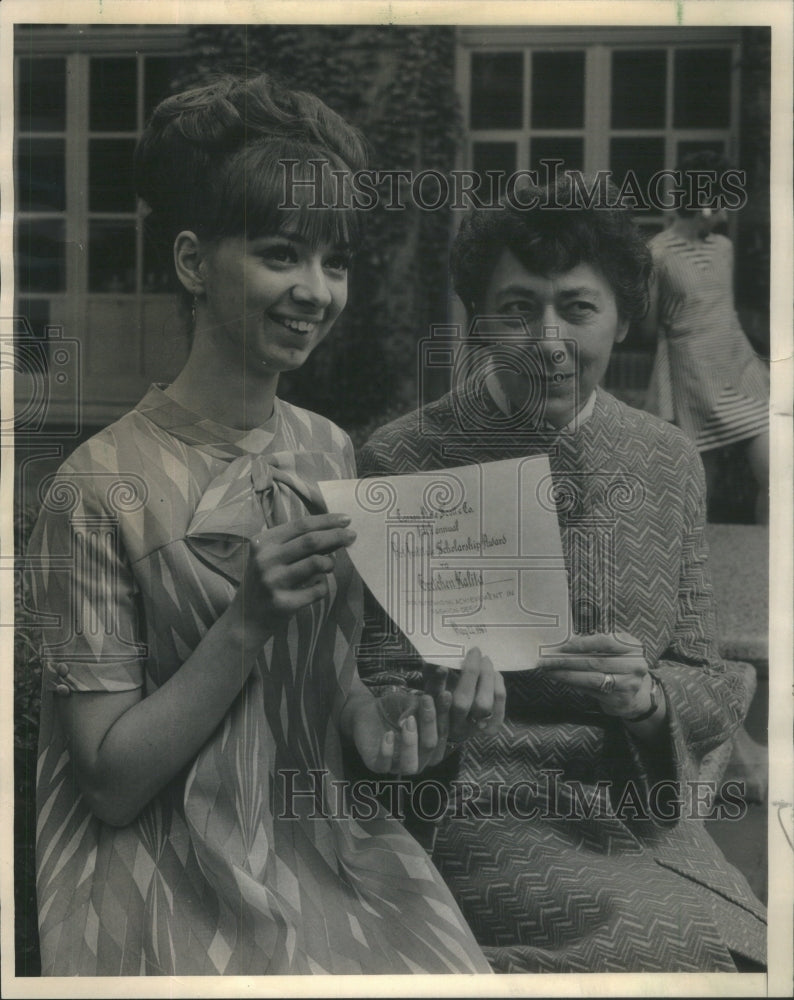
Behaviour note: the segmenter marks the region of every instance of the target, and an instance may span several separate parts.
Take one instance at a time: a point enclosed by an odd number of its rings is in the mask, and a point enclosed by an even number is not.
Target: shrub
[[[15,937],[16,975],[40,975],[40,966],[35,885],[35,839],[36,811],[35,802],[36,768],[42,667],[34,628],[22,600],[21,556],[38,512],[35,507],[18,507],[15,511],[15,532],[20,569],[15,575],[14,686],[14,813]]]

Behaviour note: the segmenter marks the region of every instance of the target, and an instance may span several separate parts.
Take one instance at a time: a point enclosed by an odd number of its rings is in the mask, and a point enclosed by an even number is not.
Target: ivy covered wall
[[[461,130],[454,88],[454,28],[430,27],[332,26],[212,26],[197,26],[190,31],[186,63],[191,67],[178,84],[187,84],[221,71],[253,73],[267,70],[289,86],[313,92],[362,131],[370,148],[370,167],[375,170],[437,170],[445,174],[453,169]],[[300,371],[282,382],[282,394],[292,401],[318,410],[351,431],[357,439],[389,418],[416,407],[417,344],[433,324],[447,316],[447,266],[451,221],[448,207],[426,212],[406,199],[405,210],[388,210],[382,202],[367,213],[365,241],[351,272],[349,304],[330,336]]]

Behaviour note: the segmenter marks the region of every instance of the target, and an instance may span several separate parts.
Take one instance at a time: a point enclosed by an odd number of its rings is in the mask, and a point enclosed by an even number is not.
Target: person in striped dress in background
[[[758,523],[767,523],[769,499],[769,373],[744,334],[733,301],[733,245],[727,237],[714,231],[726,218],[725,208],[680,207],[673,224],[650,240],[654,269],[649,308],[641,327],[646,335],[657,337],[657,352],[646,404],[648,410],[680,427],[693,440],[703,462],[709,496],[718,488],[719,450],[725,446],[745,441],[747,459],[757,485],[755,516]],[[745,781],[747,799],[764,802],[768,783],[767,751],[741,727],[735,736],[730,775]],[[682,159],[681,172],[691,182],[681,186],[696,192],[698,176],[709,170],[718,178],[729,166],[721,155],[700,151]]]
[[[769,453],[768,417],[769,397],[769,370],[755,352],[742,329],[733,300],[733,247],[730,239],[714,230],[727,219],[724,207],[684,207],[677,210],[673,223],[650,241],[654,267],[650,307],[643,323],[643,332],[657,338],[657,353],[646,403],[647,410],[676,424],[693,440],[705,466],[709,493],[716,487],[718,449],[728,445],[746,441],[748,461],[758,488],[755,507],[756,520],[762,524],[768,521]],[[681,173],[693,179],[711,170],[717,178],[728,168],[723,158],[714,153],[698,152],[682,160]],[[691,191],[697,186],[681,184]]]

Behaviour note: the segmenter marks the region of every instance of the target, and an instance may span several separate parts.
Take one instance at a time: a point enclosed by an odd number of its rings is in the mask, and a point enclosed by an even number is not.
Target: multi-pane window
[[[683,35],[663,29],[585,29],[461,28],[459,34],[457,85],[465,115],[466,137],[459,164],[482,175],[478,193],[485,200],[504,190],[506,178],[518,171],[537,171],[540,184],[555,170],[608,171],[615,186],[626,193],[626,204],[637,208],[636,219],[649,235],[665,226],[663,205],[673,181],[657,174],[675,168],[686,153],[707,149],[734,157],[738,147],[740,32],[735,29],[694,29]],[[611,386],[644,390],[649,377],[650,349],[633,331],[614,354],[606,380]],[[636,190],[647,201],[647,209],[630,198]],[[728,222],[735,239],[735,220]],[[465,321],[459,308],[454,318]]]
[[[161,264],[150,258],[142,239],[133,181],[133,155],[136,141],[144,121],[156,103],[167,93],[174,60],[169,58],[129,56],[120,58],[91,57],[89,65],[88,168],[89,249],[88,288],[89,292],[158,292],[168,283]]]
[[[15,169],[17,208],[16,247],[16,286],[19,312],[27,316],[38,335],[50,320],[50,299],[66,292],[66,60],[63,56],[37,59],[20,58],[17,63],[16,110],[17,144]]]
[[[543,161],[562,161],[562,168],[587,171],[608,170],[619,187],[630,170],[643,193],[657,194],[651,179],[660,171],[674,167],[685,153],[706,148],[729,154],[736,152],[738,35],[723,35],[714,42],[705,36],[687,43],[663,39],[658,31],[624,41],[580,35],[575,44],[558,36],[546,43],[537,30],[523,38],[514,31],[484,35],[475,29],[461,30],[459,82],[468,128],[465,164],[480,172],[495,171],[508,175],[518,170],[538,170],[544,179]],[[652,205],[641,220],[655,229],[661,225],[661,211]],[[480,187],[481,195],[492,188]]]
[[[471,137],[471,163],[473,169],[483,174],[489,170],[508,176],[519,169],[536,168],[542,159],[563,159],[565,166],[577,169],[583,168],[585,118],[584,93],[585,50],[533,52],[523,48],[515,51],[472,52],[470,83],[468,98],[468,121]]]
[[[138,51],[132,46],[113,55],[106,49],[36,55],[19,43],[16,65],[15,171],[16,191],[16,314],[26,318],[36,337],[45,336],[48,325],[62,327],[67,336],[78,336],[84,347],[83,384],[91,398],[107,401],[109,413],[120,404],[134,403],[152,376],[171,376],[185,355],[185,339],[169,292],[168,263],[158,258],[143,238],[143,207],[135,198],[132,153],[150,111],[167,94],[180,58],[169,53]]]

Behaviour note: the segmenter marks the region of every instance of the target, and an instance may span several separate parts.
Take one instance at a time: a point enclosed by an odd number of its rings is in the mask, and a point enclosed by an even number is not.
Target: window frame
[[[85,423],[105,423],[136,402],[147,382],[147,353],[151,348],[142,332],[149,313],[175,308],[171,292],[145,290],[142,225],[145,209],[138,199],[131,210],[90,210],[88,192],[91,138],[136,140],[142,131],[145,96],[145,59],[152,57],[180,57],[189,26],[145,26],[144,30],[119,32],[118,26],[72,25],[44,28],[16,24],[14,40],[14,92],[19,85],[19,59],[65,58],[66,70],[66,112],[63,132],[19,131],[15,121],[13,147],[15,166],[20,141],[38,138],[63,138],[65,143],[65,207],[63,211],[21,211],[15,204],[14,229],[16,237],[21,220],[61,219],[65,229],[64,287],[62,291],[25,291],[15,288],[15,308],[20,300],[49,302],[50,328],[63,328],[68,336],[77,336],[85,343],[84,357],[82,417]],[[90,100],[90,58],[136,58],[136,131],[96,131],[89,128]],[[93,220],[115,221],[131,225],[135,235],[135,286],[131,291],[89,290],[90,227]],[[91,340],[101,334],[90,329],[91,308],[102,302],[124,316],[124,328],[140,331],[131,353],[134,371],[122,364],[112,373],[90,371]],[[53,384],[48,417],[54,423],[73,420],[73,400]]]
[[[663,28],[631,28],[545,29],[520,27],[480,28],[457,28],[456,63],[456,87],[463,111],[464,137],[457,167],[471,170],[474,142],[515,142],[517,149],[516,170],[527,170],[530,164],[530,148],[533,137],[582,137],[584,172],[606,169],[610,164],[610,145],[613,138],[664,138],[664,168],[675,167],[677,144],[682,141],[722,141],[727,158],[734,159],[738,152],[741,81],[741,28],[692,28],[683,39],[680,30]],[[730,121],[726,128],[686,128],[673,126],[674,60],[677,49],[729,49],[731,53]],[[612,69],[611,52],[637,48],[666,50],[665,126],[645,129],[613,128],[611,123]],[[568,51],[585,51],[584,89],[584,123],[581,129],[533,129],[529,119],[531,108],[531,60],[533,52]],[[469,125],[471,87],[470,54],[489,52],[524,52],[524,115],[521,129],[472,129]],[[642,213],[641,224],[657,229],[663,227],[665,215],[660,212]],[[734,234],[735,219],[730,219],[729,227]]]

